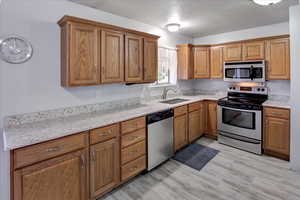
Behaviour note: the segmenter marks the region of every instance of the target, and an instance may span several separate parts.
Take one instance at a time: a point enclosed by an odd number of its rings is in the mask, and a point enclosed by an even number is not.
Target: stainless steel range
[[[258,154],[262,154],[262,109],[263,111],[262,103],[267,100],[268,96],[268,92],[266,87],[260,86],[250,87],[234,86],[230,86],[228,90],[228,96],[218,101],[218,132],[219,130],[218,140],[220,143]]]

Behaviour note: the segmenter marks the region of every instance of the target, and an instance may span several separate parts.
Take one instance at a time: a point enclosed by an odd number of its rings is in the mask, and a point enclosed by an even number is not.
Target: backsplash
[[[194,80],[193,85],[193,89],[197,91],[200,91],[204,93],[211,93],[226,92],[228,87],[231,84],[227,82],[225,82],[221,79],[197,79],[199,80]]]
[[[105,102],[96,104],[92,104],[79,106],[69,107],[57,109],[49,110],[38,112],[29,113],[17,115],[8,116],[4,118],[4,127],[8,127],[16,125],[20,125],[28,123],[37,122],[45,120],[60,118],[73,116],[86,113],[106,111],[112,110],[114,111],[116,110],[127,109],[131,107],[136,107],[140,106],[140,98],[129,98],[131,99],[126,99],[114,101]]]
[[[269,91],[269,95],[275,96],[290,96],[290,81],[288,80],[277,80],[275,81],[267,81],[266,84],[267,88],[268,86]]]
[[[5,126],[16,125],[33,122],[41,121],[49,119],[72,116],[84,113],[107,111],[108,110],[120,110],[124,108],[139,106],[142,103],[146,103],[152,100],[161,98],[162,91],[164,87],[152,87],[146,84],[138,86],[143,88],[140,97],[127,98],[120,100],[107,101],[99,103],[79,106],[69,107],[38,112],[16,115],[5,117],[4,121]],[[178,91],[177,93],[171,92],[168,94],[168,98],[182,95],[183,94],[189,94],[193,93],[195,94],[220,95],[226,95],[227,87],[231,84],[222,80],[217,80],[201,79],[203,80],[182,81],[178,81],[176,85],[167,87],[175,87]],[[269,99],[285,101],[289,101],[290,91],[290,81],[284,81],[270,81],[265,84],[269,89]]]
[[[216,80],[208,79],[200,79],[198,80],[194,80],[193,85],[194,90],[205,92],[209,93],[210,92],[216,93],[225,92],[227,91],[227,87],[231,84],[220,79],[214,79]],[[275,81],[267,81],[266,84],[269,90],[269,95],[272,96],[290,96],[290,81],[288,80],[277,80]]]

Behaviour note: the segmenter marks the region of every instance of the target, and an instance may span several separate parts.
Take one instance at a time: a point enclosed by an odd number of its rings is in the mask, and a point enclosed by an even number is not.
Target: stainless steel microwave
[[[235,62],[225,62],[224,65],[224,81],[231,82],[265,82],[265,63],[264,59],[259,61],[255,61]]]

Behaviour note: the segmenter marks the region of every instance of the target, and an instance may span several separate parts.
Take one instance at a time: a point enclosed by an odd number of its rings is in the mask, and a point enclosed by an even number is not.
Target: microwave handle
[[[254,69],[253,65],[251,65],[250,70],[250,79],[253,80],[254,80],[254,74],[253,67]]]

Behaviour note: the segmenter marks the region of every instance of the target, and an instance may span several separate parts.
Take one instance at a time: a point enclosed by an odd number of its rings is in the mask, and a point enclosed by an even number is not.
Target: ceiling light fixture
[[[180,24],[176,23],[169,23],[171,24],[167,24],[166,26],[168,30],[168,31],[172,32],[176,32],[179,31],[180,27]]]
[[[263,6],[267,6],[271,5],[276,4],[282,1],[283,0],[251,0],[255,3]]]

